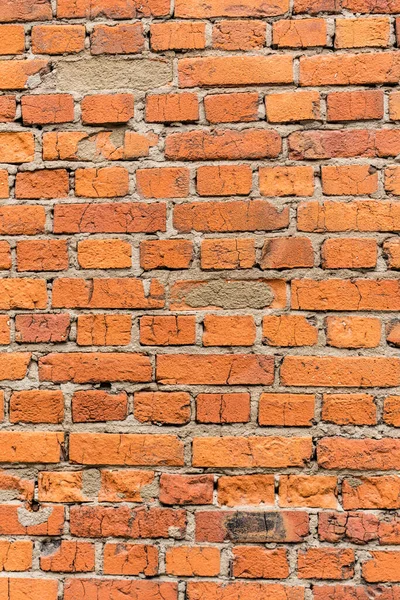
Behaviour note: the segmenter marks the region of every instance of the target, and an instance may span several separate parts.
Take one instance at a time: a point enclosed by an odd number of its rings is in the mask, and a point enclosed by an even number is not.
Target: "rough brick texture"
[[[400,600],[400,91],[400,0],[15,0],[0,1],[0,600]]]

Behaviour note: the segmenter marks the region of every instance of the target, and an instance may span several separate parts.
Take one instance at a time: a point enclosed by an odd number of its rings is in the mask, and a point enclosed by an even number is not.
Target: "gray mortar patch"
[[[18,520],[22,526],[26,527],[38,525],[47,522],[52,513],[53,508],[49,507],[45,507],[36,512],[29,511],[22,507],[17,508]]]
[[[212,305],[226,309],[237,309],[248,308],[259,309],[267,307],[272,303],[274,296],[272,289],[264,282],[258,281],[230,281],[212,280],[200,286],[197,286],[186,294],[185,299],[186,304],[194,308],[199,308]]]
[[[90,498],[97,498],[101,485],[101,478],[100,471],[93,469],[83,471],[82,480],[82,492],[83,496]]]
[[[170,62],[159,60],[140,59],[126,60],[114,60],[109,58],[63,62],[57,65],[57,89],[64,91],[69,90],[80,91],[110,89],[130,88],[143,91],[165,85],[172,81],[172,66]]]

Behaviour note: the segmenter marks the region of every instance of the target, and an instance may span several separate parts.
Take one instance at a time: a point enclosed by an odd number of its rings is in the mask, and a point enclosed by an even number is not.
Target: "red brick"
[[[77,323],[77,344],[84,346],[91,346],[95,345],[100,346],[112,346],[129,345],[131,338],[131,315],[105,314],[96,314],[94,315],[79,315]]]
[[[71,3],[71,0],[58,0],[57,7],[57,18],[85,18],[94,19],[98,17],[113,19],[130,19],[139,16],[149,17],[152,16],[160,17],[169,15],[170,4],[165,0],[146,0],[141,3],[135,1],[117,0],[98,0],[94,3],[90,0],[79,0]]]
[[[68,314],[33,314],[16,315],[15,320],[15,341],[19,343],[36,343],[63,342],[67,341],[70,327],[70,318]]]
[[[350,549],[320,548],[311,548],[304,551],[300,551],[298,557],[298,572],[299,578],[326,579],[332,579],[341,580],[350,579],[354,574],[354,569],[355,557],[354,550]]]
[[[70,122],[74,120],[74,104],[73,97],[67,94],[29,95],[23,96],[21,100],[22,110],[22,116],[24,124],[28,125],[37,124],[42,125],[46,124]]]
[[[158,582],[156,581],[146,580],[101,579],[97,581],[96,579],[79,579],[75,578],[66,581],[65,585],[64,600],[75,600],[78,594],[82,594],[88,598],[92,598],[93,595],[100,594],[110,598],[120,596],[130,598],[139,598],[142,600],[148,600],[161,598],[165,600],[177,600],[178,596],[178,592],[177,583],[165,581]],[[53,598],[48,599],[53,600]]]
[[[52,18],[51,4],[50,0],[3,0],[0,10],[0,22],[47,20]]]

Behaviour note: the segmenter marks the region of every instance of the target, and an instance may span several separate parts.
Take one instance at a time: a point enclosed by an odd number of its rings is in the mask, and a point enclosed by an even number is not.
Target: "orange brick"
[[[147,122],[159,122],[163,123],[178,122],[187,122],[199,120],[199,112],[198,99],[196,94],[188,93],[174,94],[170,93],[168,94],[151,94],[146,97],[146,110],[145,117]]]
[[[385,176],[385,190],[390,193],[394,195],[400,195],[400,169],[395,166],[391,167],[387,167],[384,172]]]
[[[103,314],[96,314],[94,315],[79,315],[77,323],[77,344],[90,346],[95,345],[104,345],[111,346],[128,345],[131,340],[131,315]]]
[[[10,320],[8,316],[5,315],[3,316],[4,315],[0,316],[0,344],[4,345],[8,345],[10,342]],[[0,405],[2,404],[1,397],[1,393],[0,396]],[[0,409],[0,413],[2,414],[3,413],[2,409]]]
[[[213,504],[214,475],[177,475],[163,473],[160,478],[160,501],[164,504],[173,505],[175,504],[186,505]]]
[[[143,25],[139,22],[134,23],[129,23],[113,25],[112,26],[100,24],[94,26],[91,36],[91,55],[110,54],[134,54],[142,51],[144,47]]]
[[[393,120],[399,120],[400,118],[400,93],[398,92],[391,92],[389,95],[389,111],[390,119]]]
[[[320,97],[318,92],[312,91],[310,92],[299,92],[272,94],[267,95],[265,99],[267,120],[272,123],[280,123],[314,120],[320,119]]]
[[[250,418],[250,395],[247,393],[233,393],[211,394],[204,393],[197,396],[196,401],[196,421],[203,423],[239,423],[248,422]]]
[[[0,25],[0,55],[10,55],[23,54],[25,47],[25,33],[23,25]]]
[[[253,346],[256,336],[256,327],[252,316],[229,316],[205,315],[203,323],[204,330],[203,337],[203,346]]]
[[[247,165],[236,165],[234,166],[222,165],[220,166],[205,166],[197,168],[196,176],[197,190],[200,196],[220,196],[249,195],[252,185],[252,173],[251,168]]]
[[[193,243],[188,240],[181,240],[156,240],[142,241],[140,244],[140,263],[142,268],[149,270],[161,268],[176,269],[185,269],[189,267],[193,256]]]
[[[232,20],[228,21],[221,21],[214,24],[212,32],[212,43],[214,48],[227,51],[242,50],[249,50],[262,48],[266,42],[266,28],[264,22],[255,20],[248,21],[242,20]]]
[[[382,91],[378,90],[369,90],[367,91],[341,92],[332,92],[327,95],[327,117],[328,121],[358,121],[374,119],[382,119],[384,111],[384,95]],[[391,119],[394,119],[395,110],[395,99],[396,93],[391,93],[389,97],[389,102]]]
[[[356,269],[363,268],[372,268],[376,266],[377,256],[377,245],[375,240],[370,238],[349,238],[345,239],[333,238],[325,241],[322,247],[321,255],[323,268],[331,269],[352,268]]]
[[[43,169],[38,171],[24,172],[17,173],[15,188],[15,194],[17,198],[30,199],[44,199],[63,198],[68,196],[69,190],[69,179],[68,172],[64,169],[57,169],[51,170]]]
[[[40,568],[44,571],[52,571],[65,573],[86,572],[94,571],[95,567],[95,548],[94,544],[87,542],[82,542],[62,540],[59,547],[52,551],[52,546],[49,544],[50,553],[46,553],[46,544],[44,544],[44,553],[40,558]]]
[[[105,239],[101,240],[85,240],[78,242],[77,249],[79,266],[86,269],[121,269],[131,267],[132,261],[131,256],[132,252],[130,243],[119,239]]]
[[[223,505],[231,506],[242,505],[254,505],[258,506],[259,504],[274,505],[275,501],[275,490],[274,475],[269,475],[257,474],[254,475],[221,476],[218,480],[218,502]]]
[[[298,553],[298,575],[300,579],[305,578],[343,580],[350,579],[354,574],[354,567],[355,559],[354,550],[342,548],[338,549],[334,548],[311,548]]]
[[[337,478],[334,476],[312,475],[281,475],[279,485],[279,505],[282,507],[299,507],[322,508],[337,508],[337,497],[338,493],[337,484]]]
[[[278,549],[269,549],[253,546],[236,546],[233,550],[233,558],[232,573],[234,577],[257,579],[285,579],[289,574],[289,565],[286,551],[284,548]]]
[[[299,48],[303,48],[321,46],[327,45],[327,29],[325,19],[313,19],[280,20],[273,23],[272,40],[272,44],[280,48],[284,47]]]
[[[183,87],[245,85],[259,85],[292,83],[293,77],[292,56],[245,56],[186,58],[180,60],[178,65],[179,85]]]
[[[169,346],[170,345],[190,345],[195,343],[196,333],[196,326],[195,317],[191,316],[182,316],[165,315],[163,316],[144,316],[140,318],[140,343],[144,345]]]
[[[367,165],[344,165],[342,166],[322,166],[321,171],[323,193],[326,195],[367,195],[372,194],[378,190],[378,173],[374,168]]]
[[[74,121],[74,104],[73,97],[68,94],[50,94],[48,95],[27,95],[22,97],[21,101],[23,122],[27,125],[37,124],[41,125],[55,123],[62,123]]]
[[[114,543],[108,542],[104,548],[104,574],[109,575],[138,575],[153,576],[158,574],[158,550],[156,546],[138,544],[120,543]]]
[[[147,423],[176,424],[185,424],[189,422],[190,418],[190,396],[185,392],[139,392],[134,394],[134,417],[140,422]]]
[[[68,259],[67,244],[65,240],[49,240],[25,240],[17,242],[17,259],[18,271],[60,271],[68,268]]]
[[[205,47],[205,24],[200,22],[174,21],[160,23],[152,23],[150,27],[150,39],[151,47],[155,51],[202,49]]]
[[[212,123],[227,122],[249,122],[258,120],[258,110],[259,98],[257,93],[230,93],[228,94],[217,94],[205,96],[204,101],[205,114],[208,121]]]
[[[248,269],[253,267],[256,261],[254,240],[241,238],[233,239],[206,239],[201,242],[201,265],[202,269],[218,270],[219,269]]]
[[[15,96],[9,95],[0,96],[0,122],[9,122],[14,120],[16,115],[16,100]]]
[[[400,427],[400,396],[388,396],[384,402],[384,410],[383,419],[386,423],[395,427]]]
[[[16,463],[20,462],[25,463],[59,463],[61,459],[61,445],[64,440],[64,433],[36,431],[2,431],[0,434],[0,458],[1,462],[5,462]]]
[[[111,123],[126,123],[134,116],[134,97],[130,94],[116,94],[110,95],[103,94],[95,95],[85,96],[81,102],[82,118],[82,123],[86,124],[95,125]]]
[[[377,421],[377,411],[373,396],[366,394],[324,394],[323,398],[322,413],[322,420],[334,423],[340,425],[374,425]]]
[[[274,16],[285,13],[289,8],[289,4],[287,0],[280,0],[277,2],[266,2],[263,0],[244,0],[239,4],[233,4],[228,0],[210,0],[206,3],[199,3],[198,0],[177,0],[175,8],[175,15],[179,17],[188,18],[233,17],[259,17]]]
[[[44,59],[26,59],[28,60],[8,61],[9,60],[0,61],[0,90],[21,90],[28,87],[28,81],[30,77],[36,75],[40,77],[43,72],[48,68],[48,61]],[[11,134],[14,135],[19,136],[22,134]]]
[[[150,487],[154,482],[154,472],[146,470],[137,471],[128,469],[118,470],[109,470],[103,469],[101,472],[101,487],[99,493],[99,501],[104,502],[112,502],[116,503],[125,502],[143,502],[142,494],[147,497],[147,489],[153,489]]]
[[[393,345],[394,346],[399,346],[400,344],[400,322],[395,320],[396,321],[392,321],[387,325],[386,330],[386,335],[388,343]]]
[[[31,569],[32,565],[32,560],[33,546],[32,541],[27,540],[25,541],[16,541],[0,540],[0,571],[12,572],[21,571],[27,571]]]
[[[299,267],[312,267],[314,264],[314,253],[311,241],[309,238],[296,237],[288,238],[277,237],[268,239],[264,243],[260,264],[262,269],[287,269]]]
[[[278,196],[312,196],[314,191],[314,172],[312,167],[304,166],[299,167],[262,167],[259,169],[260,189],[260,193],[265,196],[271,197]]]
[[[390,20],[386,17],[373,17],[375,18],[336,19],[335,42],[335,48],[342,48],[380,47],[385,47],[389,45],[390,25]]]
[[[10,421],[13,423],[61,423],[64,417],[64,398],[61,391],[32,390],[28,391],[14,392],[11,397],[10,402]]]
[[[220,549],[211,547],[200,547],[176,546],[167,549],[166,556],[166,573],[170,575],[181,576],[192,576],[214,577],[219,575],[220,571]]]
[[[78,391],[73,394],[72,401],[72,418],[74,423],[100,422],[105,421],[122,421],[127,418],[128,408],[128,400],[127,395],[124,391],[118,394],[109,394],[101,390],[88,390],[86,391]]]
[[[362,574],[364,579],[368,582],[399,582],[400,578],[398,568],[399,552],[391,551],[376,550],[371,552],[371,559],[363,563],[362,568]]]
[[[328,317],[326,320],[327,334],[327,344],[334,347],[345,348],[373,348],[379,345],[381,337],[381,324],[380,320],[376,318],[360,317]]]
[[[315,399],[313,395],[303,394],[294,394],[264,393],[260,395],[259,408],[259,414],[258,419],[261,426],[265,425],[274,426],[311,426],[314,418],[314,411]]]
[[[75,192],[77,196],[93,198],[110,198],[124,196],[128,194],[129,190],[129,173],[124,167],[105,167],[103,168],[92,168],[82,169],[80,168],[75,171]]]
[[[73,54],[78,53],[84,50],[85,38],[85,29],[84,25],[38,25],[33,27],[32,32],[32,51],[37,54],[48,54],[52,55],[69,54]]]
[[[10,133],[0,132],[0,161],[6,163],[13,163],[17,164],[34,161],[34,139],[32,133],[28,132],[18,132]]]
[[[3,270],[7,270],[11,268],[11,253],[10,246],[9,242],[4,241],[0,241],[0,269]]]
[[[189,170],[185,168],[154,168],[150,169],[137,169],[136,176],[137,188],[140,195],[145,198],[181,198],[189,195]]]

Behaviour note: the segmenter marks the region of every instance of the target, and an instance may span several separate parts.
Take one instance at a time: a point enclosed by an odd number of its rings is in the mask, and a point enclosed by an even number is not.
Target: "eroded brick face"
[[[0,600],[400,600],[400,277],[400,91],[400,0],[0,0]]]

